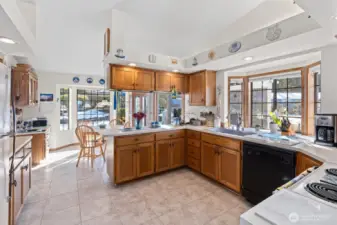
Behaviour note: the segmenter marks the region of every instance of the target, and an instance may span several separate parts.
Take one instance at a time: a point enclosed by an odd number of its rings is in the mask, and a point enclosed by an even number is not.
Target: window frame
[[[271,111],[275,111],[279,104],[285,104],[286,106],[287,113],[289,113],[289,104],[301,104],[301,111],[300,116],[288,116],[289,119],[298,119],[302,117],[303,113],[303,109],[302,105],[303,99],[303,93],[302,89],[303,89],[302,75],[301,71],[296,71],[299,72],[299,78],[301,82],[301,86],[289,86],[289,80],[292,79],[287,77],[279,79],[277,79],[278,75],[272,76],[269,79],[273,80],[271,88],[264,88],[263,82],[267,80],[262,80],[257,82],[261,82],[261,87],[253,89],[253,84],[254,80],[250,81],[250,100],[251,98],[250,105],[250,122],[251,120],[250,126],[253,127],[253,118],[258,118],[259,116],[261,120],[260,127],[265,129],[268,125],[268,118],[270,118],[269,114],[264,114],[264,106],[270,104],[272,107]],[[289,91],[297,89],[301,89],[301,101],[289,101]],[[286,93],[286,101],[284,102],[278,101],[277,96],[279,92]],[[253,93],[255,92],[261,92],[261,102],[254,102]],[[253,113],[254,105],[261,105],[261,115],[256,115]],[[272,101],[268,101],[268,99],[264,100],[264,94],[268,91],[272,91]],[[281,80],[286,80],[286,87],[277,87],[277,82]],[[262,122],[267,118],[267,126]],[[303,122],[301,118],[301,129]],[[281,74],[283,73],[278,73]],[[302,128],[300,131],[301,132]]]
[[[59,122],[60,124],[59,129],[62,133],[62,131],[67,131],[71,129],[71,106],[71,88],[69,87],[60,87],[59,90],[60,102],[59,106],[59,111],[60,115],[59,116]],[[68,110],[68,120],[66,124],[67,124],[67,128],[65,130],[64,125],[65,127],[65,124],[60,122],[62,121],[60,120],[65,119],[64,116],[61,116],[62,110],[62,101],[63,103],[62,96],[62,90],[63,92],[66,88],[67,90],[66,96],[67,94],[68,96],[68,100],[65,102],[67,102]],[[64,129],[61,129],[61,125],[63,128]]]
[[[76,90],[76,99],[75,97],[76,105],[76,122],[77,126],[83,124],[85,124],[85,120],[79,121],[79,112],[81,112],[79,109],[78,100],[79,102],[79,91],[84,91],[85,94],[86,92],[86,91],[90,91],[92,96],[92,92],[95,91],[97,92],[96,97],[100,96],[99,95],[98,92],[104,92],[103,97],[103,99],[108,100],[106,101],[111,102],[111,99],[110,90],[100,89],[99,88],[95,89],[93,88],[77,87]],[[105,106],[109,108],[109,116],[107,120],[100,120],[102,121],[96,120],[97,126],[98,126],[101,124],[109,124],[111,116],[111,107],[109,106]],[[99,118],[98,116],[98,112],[97,110],[96,117],[97,119]],[[94,115],[95,114],[90,114],[90,116]],[[90,123],[93,123],[91,120]],[[99,123],[102,122],[104,123]],[[96,125],[91,125],[94,126]],[[85,96],[87,95],[83,95]],[[85,116],[85,113],[84,114]]]
[[[231,77],[228,77],[228,114],[227,112],[228,120],[228,124],[231,125],[230,117],[231,113],[231,111],[230,113],[231,105],[241,105],[241,114],[240,114],[243,119],[244,124],[248,124],[246,120],[244,119],[246,114],[246,109],[245,107],[247,99],[246,94],[247,90],[245,88],[245,79],[247,79],[243,76],[235,76]],[[231,91],[231,81],[234,80],[242,80],[241,86],[241,90],[239,91]],[[233,103],[231,103],[231,97],[230,99],[231,93],[232,92],[241,93],[241,103],[237,102]]]

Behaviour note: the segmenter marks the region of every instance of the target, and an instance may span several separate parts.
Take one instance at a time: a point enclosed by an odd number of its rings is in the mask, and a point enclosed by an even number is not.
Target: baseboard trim
[[[55,148],[50,148],[49,152],[50,150],[50,152],[55,151],[57,151],[67,147],[76,146],[80,144],[78,143],[72,143],[67,145],[66,145]]]

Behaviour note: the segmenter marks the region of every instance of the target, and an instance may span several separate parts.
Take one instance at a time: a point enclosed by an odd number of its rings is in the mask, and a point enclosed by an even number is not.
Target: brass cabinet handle
[[[28,164],[26,165],[21,167],[21,170],[26,170],[27,172],[29,165]]]

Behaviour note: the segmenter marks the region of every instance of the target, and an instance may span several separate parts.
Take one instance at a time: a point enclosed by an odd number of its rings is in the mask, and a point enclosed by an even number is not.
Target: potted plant
[[[270,127],[271,133],[276,133],[277,131],[277,127],[279,127],[282,133],[282,135],[288,135],[292,134],[292,133],[290,129],[291,124],[288,118],[286,111],[284,112],[285,116],[282,116],[282,118],[278,116],[277,110],[273,111],[275,112],[270,112],[269,114],[272,120],[272,122],[270,122]]]
[[[135,118],[136,124],[135,128],[138,130],[141,129],[141,120],[146,117],[146,114],[142,112],[138,112],[133,114],[133,118]]]

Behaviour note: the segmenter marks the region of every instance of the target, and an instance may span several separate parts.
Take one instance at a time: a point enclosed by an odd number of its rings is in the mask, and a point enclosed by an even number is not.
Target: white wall
[[[328,46],[322,50],[321,71],[322,76],[321,77],[321,113],[332,113],[336,114],[337,112],[336,88],[337,80],[337,65],[336,61],[337,55],[337,45],[330,45],[332,46]]]
[[[72,80],[75,75],[45,72],[37,72],[39,77],[39,82],[38,93],[50,93],[54,94],[54,99],[53,103],[41,103],[36,107],[30,107],[24,108],[23,113],[23,119],[27,119],[39,116],[46,116],[51,127],[50,143],[50,147],[54,148],[73,143],[77,142],[76,136],[74,131],[76,126],[76,91],[78,87],[85,88],[96,88],[94,89],[105,88],[97,82],[104,76],[92,76],[95,82],[91,85],[86,85],[86,80],[88,76],[77,76],[80,78],[80,82],[75,85]],[[72,99],[71,103],[73,103],[70,107],[71,118],[73,119],[70,123],[70,129],[66,131],[60,131],[60,113],[59,90],[64,87],[71,88],[71,97]]]

